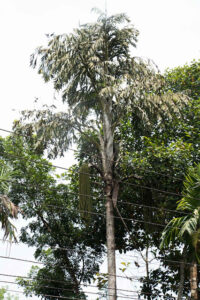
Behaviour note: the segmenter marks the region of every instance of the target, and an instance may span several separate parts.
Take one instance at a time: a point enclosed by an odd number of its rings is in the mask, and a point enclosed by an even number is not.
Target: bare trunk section
[[[185,275],[185,271],[186,255],[186,247],[184,247],[182,255],[183,255],[183,258],[181,262],[180,263],[180,280],[178,292],[177,300],[182,300],[183,294],[184,285]]]
[[[108,290],[109,300],[116,300],[117,295],[116,294],[116,269],[115,248],[115,240],[114,219],[114,211],[112,199],[110,196],[107,196],[106,202],[106,226],[107,246],[107,255],[108,275]],[[107,191],[107,195],[111,192],[112,187],[108,185],[106,188]]]
[[[150,275],[149,266],[149,262],[150,264],[149,257],[149,246],[147,245],[145,253],[145,255],[142,254],[142,252],[140,252],[141,256],[145,263],[146,275],[146,280],[147,292],[148,290],[147,296],[146,296],[148,300],[151,300],[151,291],[150,282],[149,273]]]
[[[191,299],[193,300],[197,300],[199,299],[198,294],[198,285],[197,264],[194,260],[192,264],[190,267],[190,281],[191,295]]]
[[[147,283],[148,291],[150,291],[149,276],[149,249],[147,245],[146,250],[145,261],[146,271]],[[151,295],[149,294],[148,293],[147,298],[149,300],[151,300]]]
[[[184,275],[185,262],[182,260],[180,263],[180,280],[178,292],[177,300],[182,300],[183,293],[184,281],[185,276]]]
[[[114,195],[114,201],[117,202],[117,196],[118,192],[114,187],[114,172],[113,168],[114,164],[114,138],[112,128],[112,101],[107,99],[102,100],[103,114],[103,135],[100,139],[102,159],[104,180],[106,184],[105,188],[106,198],[106,226],[107,248],[107,252],[108,274],[108,290],[109,300],[116,300],[117,296],[116,287],[116,269],[115,246],[115,239],[114,216],[114,212],[113,193]]]

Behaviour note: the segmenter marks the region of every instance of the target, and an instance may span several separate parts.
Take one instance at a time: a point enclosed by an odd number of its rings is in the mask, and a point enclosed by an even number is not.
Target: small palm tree
[[[185,180],[184,185],[183,197],[178,203],[177,210],[187,213],[180,217],[174,218],[170,221],[164,230],[162,234],[161,243],[161,248],[167,247],[177,241],[182,242],[187,250],[188,257],[190,257],[191,264],[190,271],[190,276],[191,298],[197,300],[198,298],[198,278],[197,265],[200,261],[200,164],[194,168],[191,168]],[[182,289],[178,289],[182,295],[183,286],[182,285]],[[178,299],[181,299],[181,296],[178,296]]]
[[[5,240],[8,236],[10,240],[14,238],[16,241],[16,237],[15,233],[16,229],[14,225],[11,223],[10,219],[13,218],[17,218],[18,211],[18,207],[13,204],[10,200],[8,196],[9,191],[10,187],[10,181],[12,177],[12,171],[10,166],[5,164],[5,162],[1,161],[0,162],[0,220],[2,228],[4,232],[4,238]]]

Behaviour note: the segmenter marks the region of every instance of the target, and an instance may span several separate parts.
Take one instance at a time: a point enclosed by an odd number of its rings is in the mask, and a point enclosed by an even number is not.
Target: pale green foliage
[[[133,114],[134,118],[148,126],[166,117],[172,116],[172,112],[178,112],[185,100],[177,94],[162,93],[164,81],[154,64],[149,60],[145,61],[132,55],[137,42],[138,32],[130,23],[130,21],[126,15],[120,14],[109,17],[101,14],[96,23],[86,24],[74,30],[72,34],[54,35],[48,35],[48,46],[38,48],[31,58],[31,65],[34,67],[38,66],[38,71],[46,81],[53,81],[56,90],[61,91],[63,102],[67,102],[69,109],[65,112],[54,112],[54,107],[47,107],[43,110],[23,111],[21,120],[24,124],[15,123],[15,127],[27,134],[36,133],[37,137],[36,149],[47,148],[50,156],[63,155],[70,143],[78,138],[77,133],[82,134],[99,149],[100,141],[100,135],[102,136],[103,117],[106,113],[112,122],[112,133],[120,131],[121,121],[128,118],[129,114]],[[99,140],[95,140],[85,131],[97,133]],[[107,138],[103,136],[104,142]],[[26,121],[30,119],[30,124]]]
[[[121,262],[122,267],[118,269],[124,273],[126,270],[127,272],[128,267],[130,266],[130,262]]]
[[[199,228],[200,220],[200,164],[194,168],[191,168],[185,180],[184,185],[183,198],[178,202],[177,210],[182,211],[184,215],[180,217],[175,218],[170,221],[162,233],[162,237],[161,248],[166,247],[170,244],[176,242],[174,241],[179,241],[190,247],[192,247],[197,259],[200,260],[200,226]]]
[[[9,190],[9,186],[10,186],[9,180],[11,179],[11,175],[12,173],[11,168],[8,164],[6,165],[4,161],[1,160],[0,163],[0,180],[1,178],[0,187],[1,193],[3,192],[4,194],[8,194]]]
[[[12,295],[8,293],[7,293],[6,289],[7,290],[6,288],[0,288],[0,300],[19,300],[19,297],[15,295]]]
[[[4,297],[4,296],[6,292],[6,289],[4,288],[0,288],[0,300],[6,299]]]

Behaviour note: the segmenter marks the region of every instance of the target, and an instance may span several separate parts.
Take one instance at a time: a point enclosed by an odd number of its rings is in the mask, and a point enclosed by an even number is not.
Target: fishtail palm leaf
[[[10,181],[12,177],[12,170],[10,166],[5,164],[5,162],[1,161],[0,164],[0,221],[2,228],[4,232],[4,238],[5,240],[8,236],[11,240],[13,237],[15,241],[16,240],[16,236],[15,234],[16,230],[15,226],[11,223],[10,218],[17,218],[18,212],[18,207],[13,204],[10,200],[8,196],[9,189],[10,187]]]

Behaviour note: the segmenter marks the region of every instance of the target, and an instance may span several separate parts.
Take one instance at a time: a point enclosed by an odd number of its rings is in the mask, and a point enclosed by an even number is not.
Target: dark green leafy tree
[[[169,89],[173,91],[178,92],[182,91],[190,96],[191,100],[186,108],[185,107],[184,113],[182,116],[182,120],[177,125],[176,120],[172,126],[173,130],[168,127],[168,132],[171,137],[176,136],[181,138],[188,143],[192,144],[194,148],[194,161],[192,162],[197,162],[198,158],[198,151],[200,143],[199,132],[200,120],[199,122],[200,104],[200,62],[194,60],[189,64],[179,67],[172,70],[167,70],[165,76],[167,83]]]
[[[86,226],[77,209],[79,200],[78,195],[79,191],[78,180],[79,176],[77,170],[71,170],[68,176],[64,174],[56,177],[54,173],[55,171],[49,162],[33,151],[32,146],[24,143],[22,138],[12,136],[6,140],[1,139],[1,158],[11,166],[15,175],[12,179],[8,195],[9,199],[21,209],[22,215],[28,224],[21,230],[20,241],[36,248],[35,254],[35,258],[43,264],[38,268],[33,268],[29,274],[30,280],[19,279],[20,285],[24,287],[26,295],[31,296],[34,294],[42,297],[47,300],[58,297],[85,298],[82,288],[83,283],[88,284],[99,270],[99,265],[104,252],[105,236],[105,218],[100,216],[96,218],[91,217],[91,222]],[[96,212],[102,212],[102,208],[95,204]]]
[[[54,35],[48,35],[48,47],[39,47],[31,58],[31,66],[38,67],[38,71],[46,81],[53,81],[55,90],[60,91],[63,101],[66,105],[66,111],[61,112],[55,111],[53,107],[42,110],[25,111],[22,115],[21,123],[15,124],[15,128],[28,136],[36,135],[36,141],[35,148],[39,151],[47,149],[50,157],[56,157],[64,154],[71,142],[76,142],[83,135],[90,145],[94,148],[99,158],[97,163],[89,161],[91,167],[96,168],[104,183],[104,192],[106,199],[107,253],[108,251],[108,274],[116,275],[115,254],[114,210],[117,206],[117,202],[120,179],[116,171],[121,158],[121,144],[117,136],[121,129],[123,121],[128,119],[131,113],[135,120],[144,127],[149,129],[152,124],[159,122],[166,117],[170,118],[173,112],[179,113],[179,109],[185,101],[184,97],[170,92],[162,93],[163,87],[163,78],[158,73],[153,64],[131,55],[132,51],[136,46],[138,31],[132,26],[126,15],[122,14],[108,17],[102,13],[95,24],[86,24],[75,30],[72,34]],[[109,275],[108,282],[108,288],[113,291],[109,298],[116,300],[116,277]]]
[[[181,117],[176,116],[172,119],[166,117],[165,122],[165,127],[160,123],[156,123],[150,129],[144,126],[135,122],[134,117],[130,114],[129,119],[124,121],[122,129],[118,138],[121,140],[123,156],[120,173],[125,172],[129,177],[129,182],[135,186],[128,186],[120,193],[119,198],[129,202],[133,202],[132,206],[127,206],[133,217],[139,221],[137,225],[133,224],[136,230],[133,234],[137,243],[137,249],[141,251],[145,247],[150,243],[152,249],[159,248],[159,242],[162,227],[150,224],[157,223],[162,226],[171,220],[172,217],[178,217],[181,213],[175,213],[170,210],[175,210],[177,205],[178,195],[181,194],[183,187],[183,181],[189,167],[200,162],[199,149],[199,103],[198,96],[190,99],[186,107],[183,108]],[[143,283],[142,292],[143,297],[149,299],[156,297],[161,298],[164,293],[165,299],[170,299],[174,293],[178,294],[178,288],[181,277],[181,267],[183,260],[182,249],[178,246],[172,250],[157,252],[157,257],[162,268],[150,272],[150,281],[147,277],[142,280]],[[192,97],[188,90],[193,88],[187,69],[191,66],[187,66],[171,70],[166,73],[166,84],[165,89],[186,93]],[[186,263],[185,272],[184,297],[189,294],[189,270]],[[127,216],[127,211],[124,210],[124,204],[118,201],[118,205],[122,214]],[[182,80],[182,76],[187,82],[188,87],[187,91],[179,84]],[[195,66],[196,77],[199,76],[198,61]],[[169,195],[164,192],[171,192],[177,195]],[[196,94],[200,93],[196,84]],[[129,248],[136,246],[129,243]],[[149,222],[142,226],[141,222]],[[142,229],[144,234],[140,235]],[[195,63],[190,63],[193,67]],[[127,223],[131,229],[131,224]],[[176,72],[176,76],[172,75]],[[186,254],[186,262],[188,258]],[[141,186],[148,188],[141,188]]]
[[[165,76],[169,87],[175,92],[177,92],[177,91],[186,93],[193,99],[197,100],[200,96],[200,60],[193,60],[190,64],[186,64],[183,66],[177,67],[171,70],[169,69],[165,72]]]

